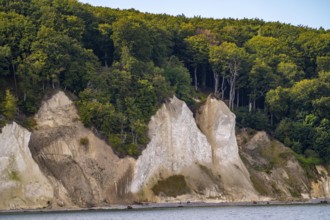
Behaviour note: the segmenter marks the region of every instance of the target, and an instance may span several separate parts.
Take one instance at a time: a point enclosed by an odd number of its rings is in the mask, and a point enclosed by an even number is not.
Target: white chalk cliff
[[[252,185],[249,174],[239,155],[239,151],[236,139],[235,130],[235,116],[229,109],[225,103],[214,98],[208,97],[206,103],[198,110],[196,118],[197,123],[201,130],[206,136],[212,148],[213,162],[213,168],[214,172],[220,175],[223,183],[224,190],[235,200],[250,200],[257,199],[257,194]]]
[[[192,188],[197,191],[196,183],[198,182],[202,185],[200,191],[212,186],[205,183],[210,182],[207,176],[203,177],[200,166],[209,167],[212,163],[212,155],[211,148],[205,136],[201,133],[197,127],[192,113],[184,102],[174,97],[168,103],[164,104],[152,118],[149,124],[149,134],[150,142],[137,161],[131,188],[132,192],[136,193],[144,189],[144,194],[150,195],[150,189],[160,181],[175,175],[183,175],[188,185]]]
[[[43,208],[48,206],[53,197],[53,188],[47,179],[40,170],[38,166],[32,158],[28,145],[31,133],[19,125],[14,122],[5,126],[0,134],[0,209],[12,209]]]
[[[209,98],[198,115],[198,124],[201,130],[197,126],[192,113],[184,102],[174,97],[168,103],[164,104],[152,118],[149,124],[149,134],[150,142],[137,161],[131,188],[133,193],[141,192],[149,198],[152,190],[159,184],[172,176],[182,175],[191,193],[199,197],[235,200],[251,200],[257,198],[257,194],[254,190],[249,178],[249,174],[241,160],[238,154],[238,149],[235,134],[235,116],[229,110],[225,104],[215,99]],[[166,192],[162,193],[166,196]]]
[[[315,170],[315,179],[310,179],[295,157],[293,152],[277,141],[272,139],[264,132],[258,132],[254,135],[242,131],[235,137],[235,116],[222,101],[209,97],[196,114],[196,118],[184,102],[174,97],[161,107],[151,119],[149,125],[149,134],[150,142],[137,160],[128,157],[121,159],[113,153],[113,149],[81,123],[75,105],[61,90],[45,100],[35,117],[38,126],[31,133],[15,123],[9,124],[2,128],[0,135],[0,210],[8,209],[63,208],[102,206],[117,203],[132,203],[136,201],[151,201],[155,202],[176,201],[246,201],[270,199],[285,200],[316,198],[330,198],[330,179],[328,170],[318,165]],[[237,140],[241,147],[237,146]]]

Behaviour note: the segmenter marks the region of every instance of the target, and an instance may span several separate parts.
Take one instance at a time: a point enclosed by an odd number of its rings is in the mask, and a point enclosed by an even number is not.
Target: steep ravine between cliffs
[[[245,201],[268,200],[291,200],[330,197],[330,178],[326,169],[321,166],[315,167],[316,179],[310,180],[295,158],[291,150],[275,140],[271,140],[264,131],[251,135],[241,131],[236,140],[235,129],[235,116],[222,101],[209,97],[196,113],[196,118],[184,102],[174,97],[164,104],[151,119],[149,125],[149,133],[150,142],[137,160],[129,157],[120,159],[114,154],[110,146],[82,125],[73,102],[60,90],[44,102],[35,117],[38,126],[31,133],[15,123],[6,125],[0,134],[0,209],[68,208],[107,206],[113,204],[126,204],[136,202],[197,201]]]

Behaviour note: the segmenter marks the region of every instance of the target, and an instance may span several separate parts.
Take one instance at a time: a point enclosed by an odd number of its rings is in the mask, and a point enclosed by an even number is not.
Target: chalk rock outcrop
[[[235,116],[229,109],[225,103],[209,96],[206,102],[198,111],[196,117],[197,124],[206,137],[212,148],[212,152],[213,172],[220,176],[225,192],[229,195],[228,199],[237,200],[249,200],[258,199],[257,194],[253,187],[249,174],[239,155],[238,147],[235,134]]]
[[[211,148],[205,136],[201,133],[197,127],[192,113],[184,102],[174,97],[168,103],[164,104],[152,118],[149,124],[149,137],[151,141],[138,159],[136,164],[136,168],[131,188],[134,193],[143,191],[145,196],[150,198],[151,188],[156,193],[164,194],[164,196],[176,196],[185,193],[191,193],[196,192],[203,193],[207,188],[218,187],[212,181],[208,175],[203,172],[203,168],[209,167],[212,163],[212,155]],[[171,193],[165,190],[170,187],[174,187],[173,191],[177,187],[181,187],[185,190]],[[157,189],[158,182],[164,189]],[[171,181],[177,182],[172,184]]]
[[[5,126],[0,134],[0,209],[31,209],[47,207],[53,198],[53,189],[48,180],[43,174],[33,159],[30,151],[28,145],[31,133],[30,132],[14,122]]]
[[[328,171],[324,166],[318,165],[317,167],[316,165],[316,170],[318,177],[318,179],[314,181],[312,181],[311,186],[312,186],[311,195],[312,198],[330,198],[330,176]]]
[[[52,206],[65,206],[69,207],[76,206],[85,207],[106,205],[108,203],[125,203],[130,196],[128,185],[129,185],[132,174],[134,159],[119,159],[113,152],[110,146],[94,135],[94,133],[84,127],[80,120],[73,102],[60,90],[49,99],[43,102],[41,107],[35,117],[38,127],[32,134],[29,146],[33,156],[52,183],[54,188],[55,199]]]
[[[237,201],[258,199],[257,193],[254,190],[247,171],[238,154],[238,149],[235,137],[235,117],[223,103],[215,99],[209,98],[205,105],[201,110],[197,117],[197,121],[201,131],[198,127],[192,113],[184,102],[174,97],[168,103],[164,104],[158,112],[151,119],[149,126],[149,136],[151,141],[138,159],[131,188],[133,193],[142,192],[142,194],[148,198],[152,198],[152,195],[163,196],[176,196],[184,194],[189,194],[197,199],[204,198]],[[173,188],[178,190],[175,193]],[[172,192],[167,189],[172,188]]]

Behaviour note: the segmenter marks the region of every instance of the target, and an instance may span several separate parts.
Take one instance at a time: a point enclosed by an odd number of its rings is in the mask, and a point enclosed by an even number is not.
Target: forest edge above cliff
[[[330,35],[329,30],[315,29],[276,22],[267,22],[257,19],[211,19],[196,17],[158,15],[139,12],[135,10],[122,10],[98,7],[67,0],[38,1],[30,0],[22,1],[3,1],[0,5],[0,90],[0,124],[14,119],[27,127],[33,126],[33,120],[23,115],[33,115],[38,109],[40,101],[50,88],[59,88],[73,92],[79,99],[77,103],[82,121],[88,127],[94,127],[113,147],[119,155],[130,155],[137,157],[149,141],[146,135],[148,121],[164,101],[175,94],[179,98],[187,102],[189,106],[194,106],[196,98],[201,99],[200,91],[208,93],[212,92],[223,100],[227,100],[228,106],[236,113],[238,125],[267,131],[297,153],[297,157],[305,164],[330,163],[330,148],[329,95],[330,87]]]

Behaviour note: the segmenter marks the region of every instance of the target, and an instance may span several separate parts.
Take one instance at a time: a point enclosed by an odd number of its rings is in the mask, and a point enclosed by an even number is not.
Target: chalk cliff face
[[[208,176],[204,174],[201,167],[209,167],[212,163],[212,154],[210,146],[207,141],[205,136],[200,132],[195,123],[192,113],[184,102],[174,97],[166,104],[164,104],[152,118],[149,124],[149,134],[150,142],[137,161],[133,180],[131,188],[132,192],[136,193],[142,191],[147,198],[152,198],[152,188],[156,186],[159,181],[171,180],[170,178],[174,176],[178,179],[173,181],[181,181],[182,186],[186,191],[173,192],[175,196],[186,193],[191,193],[191,190],[202,193],[209,187],[207,182],[212,182]],[[168,196],[165,188],[162,192],[154,192],[163,194]],[[200,183],[200,188],[197,187],[196,183]],[[166,188],[171,185],[169,181],[168,186],[163,186]],[[213,184],[215,189],[217,186]]]
[[[311,195],[312,198],[330,198],[330,177],[329,173],[325,168],[325,167],[319,165],[315,167],[318,175],[318,179],[314,181],[312,181],[311,186],[312,186]]]
[[[198,128],[192,113],[183,101],[181,101],[174,97],[157,112],[152,118],[149,124],[149,136],[151,140],[147,147],[143,152],[141,157],[138,159],[131,188],[133,192],[141,192],[149,198],[154,194],[161,196],[188,194],[195,195],[196,198],[213,198],[233,200],[248,200],[257,199],[257,194],[254,190],[250,181],[248,172],[239,157],[235,136],[235,117],[223,103],[215,99],[209,98],[197,117],[198,124],[204,133],[204,135]],[[171,180],[178,182],[171,187],[183,187],[186,191],[181,191],[176,194],[174,192],[168,193],[166,188],[171,186]]]
[[[131,159],[119,159],[113,152],[111,147],[94,135],[90,130],[85,128],[79,120],[76,108],[73,103],[64,93],[60,91],[44,102],[35,117],[38,127],[32,134],[29,146],[31,150],[33,157],[37,162],[54,186],[55,199],[52,206],[77,206],[84,207],[105,205],[108,203],[115,203],[124,202],[131,199],[128,187],[131,177],[134,161]]]
[[[224,102],[218,100],[210,97],[209,96],[206,102],[198,111],[196,118],[197,123],[201,130],[206,136],[212,148],[213,162],[213,168],[214,172],[221,176],[221,180],[225,191],[231,196],[233,200],[250,200],[257,199],[257,194],[252,185],[249,174],[239,155],[238,147],[235,134],[235,116],[229,109]]]
[[[15,123],[5,126],[0,134],[0,209],[27,209],[42,208],[106,206],[115,203],[131,203],[135,201],[152,201],[156,202],[175,201],[245,201],[275,199],[280,200],[287,200],[317,198],[330,198],[330,179],[328,170],[321,166],[316,166],[314,173],[316,179],[310,180],[290,149],[277,141],[270,139],[265,132],[250,133],[245,130],[235,136],[235,116],[224,103],[210,97],[196,114],[196,121],[186,104],[175,97],[162,106],[152,118],[149,124],[149,134],[150,142],[137,160],[130,158],[119,159],[109,146],[81,123],[74,104],[63,92],[59,91],[43,103],[35,118],[38,125],[32,134],[28,131]]]
[[[47,178],[43,175],[38,166],[32,158],[28,145],[31,133],[19,125],[14,122],[5,126],[0,134],[0,203],[0,209],[16,209],[39,208],[47,207],[53,198],[53,189]]]

